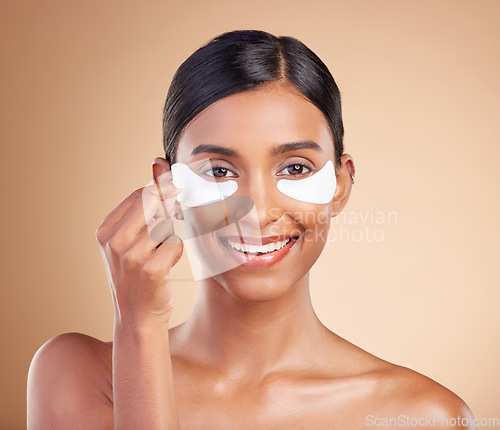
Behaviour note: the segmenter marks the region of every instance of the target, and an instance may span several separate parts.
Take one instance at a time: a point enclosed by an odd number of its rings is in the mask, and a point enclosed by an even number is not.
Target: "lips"
[[[264,245],[277,242],[284,241],[291,238],[295,236],[288,235],[272,236],[262,237],[242,236],[225,236],[221,239],[230,241],[234,243],[242,243],[252,245]]]
[[[246,267],[253,268],[265,268],[277,263],[285,257],[299,238],[288,235],[281,236],[255,237],[247,237],[233,236],[219,237],[220,241],[231,256],[234,259],[240,264]]]
[[[244,243],[228,241],[229,245],[236,250],[242,252],[252,254],[264,254],[268,253],[273,252],[282,248],[287,245],[292,238],[287,239],[282,241],[275,242],[271,242],[267,244],[259,245],[255,245]]]

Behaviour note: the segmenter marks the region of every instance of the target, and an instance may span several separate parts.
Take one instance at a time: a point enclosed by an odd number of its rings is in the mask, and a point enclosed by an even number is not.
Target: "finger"
[[[152,241],[158,244],[163,242],[171,235],[175,233],[174,227],[173,223],[171,219],[165,219],[167,220],[162,220],[151,228],[149,232],[149,236]]]
[[[166,173],[156,177],[146,185],[143,189],[143,194],[150,195],[148,194],[154,195],[161,203],[166,205],[168,209],[166,212],[171,213],[174,204],[178,194],[179,194],[184,190],[177,187],[173,184],[170,172],[166,172]]]
[[[168,195],[172,194],[176,194],[176,191],[180,192],[183,190],[175,186],[173,182],[173,179],[171,171],[168,171],[162,174],[154,173],[153,176],[153,181],[148,184],[149,185],[153,183],[157,185],[157,187],[161,190],[160,194]]]
[[[163,212],[162,206],[158,196],[153,193],[143,193],[141,199],[135,202],[116,226],[112,234],[120,237],[120,241],[131,244],[135,242],[137,235],[140,234],[144,226],[151,222],[151,218],[154,216],[163,218],[167,218]]]
[[[183,252],[183,241],[176,235],[172,234],[163,243],[158,246],[156,250],[151,256],[148,261],[148,265],[157,271],[168,270],[178,262],[182,256]]]
[[[153,181],[156,186],[156,191],[164,208],[165,216],[167,212],[170,214],[175,203],[177,195],[182,192],[182,189],[175,186],[172,181],[172,175],[170,171],[164,172],[166,173],[160,175],[155,167],[158,165],[154,164],[153,167]]]
[[[119,235],[121,240],[125,244],[129,244],[134,242],[136,237],[147,223],[153,216],[160,217],[169,218],[175,202],[175,197],[167,196],[162,203],[154,185],[142,187],[142,192],[141,199],[134,202],[127,212],[111,232],[112,235]]]
[[[170,190],[168,195],[164,189],[163,193],[159,190],[156,191],[160,194],[155,193],[162,209],[161,214],[167,217],[171,215],[175,205],[177,199],[177,195],[183,191],[176,188],[174,191]],[[145,213],[145,218],[148,219],[148,217]]]
[[[137,238],[138,243],[146,249],[150,253],[155,251],[157,247],[172,235],[176,233],[174,227],[172,220],[169,218],[161,218],[156,220],[139,234]]]
[[[111,230],[123,217],[132,206],[136,202],[141,199],[142,191],[142,187],[132,192],[127,198],[126,198],[114,209],[106,216],[98,228],[102,232],[106,235],[106,231]]]
[[[116,208],[106,217],[97,230],[99,230],[100,242],[108,240],[120,230],[120,234],[125,237],[119,239],[131,242],[145,224],[154,214],[159,215],[169,216],[175,204],[176,197],[182,190],[175,187],[168,179],[168,175],[161,175],[161,180],[157,183],[153,180],[145,186],[138,189],[132,193]],[[163,199],[159,196],[162,191]],[[143,213],[141,218],[140,214],[141,209]],[[126,223],[127,227],[123,227]]]
[[[131,244],[125,251],[127,251],[134,247],[134,255],[138,258],[144,260],[149,257],[152,253],[156,252],[159,247],[166,243],[171,243],[177,240],[171,237],[175,235],[174,227],[171,219],[160,218],[155,220],[146,228],[142,230]]]

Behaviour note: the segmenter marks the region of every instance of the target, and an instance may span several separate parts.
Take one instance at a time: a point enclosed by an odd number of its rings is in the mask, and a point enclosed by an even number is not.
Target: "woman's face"
[[[209,255],[226,255],[227,261],[237,261],[241,264],[212,277],[234,296],[244,300],[263,301],[270,300],[284,293],[304,277],[319,256],[326,242],[331,219],[340,211],[346,201],[344,178],[348,173],[345,168],[336,169],[337,179],[336,194],[331,202],[321,204],[309,203],[289,197],[278,190],[277,183],[280,179],[300,180],[308,177],[323,167],[328,160],[334,161],[334,144],[328,124],[321,111],[290,87],[282,84],[268,84],[255,90],[239,93],[219,100],[200,113],[183,131],[177,148],[176,162],[196,165],[210,159],[210,173],[217,182],[236,181],[238,186],[236,193],[226,201],[229,206],[237,204],[239,197],[242,202],[254,201],[253,217],[242,220],[243,234],[242,242],[271,243],[288,242],[284,248],[272,252],[259,254],[253,259],[246,254],[231,247],[229,242],[239,242],[237,234],[214,233],[210,242],[203,245]],[[189,222],[200,224],[202,232],[219,230],[221,220],[207,215],[209,210],[201,208],[192,210]],[[338,194],[339,189],[343,197],[341,203]],[[230,212],[238,209],[231,207]]]

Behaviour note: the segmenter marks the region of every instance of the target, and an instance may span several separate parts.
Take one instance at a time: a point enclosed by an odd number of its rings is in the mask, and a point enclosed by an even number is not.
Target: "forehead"
[[[202,111],[184,130],[181,136],[177,150],[177,161],[182,162],[188,161],[190,152],[199,144],[211,144],[230,147],[246,156],[249,150],[253,154],[260,152],[265,153],[269,148],[278,144],[298,141],[311,140],[322,146],[326,155],[332,159],[334,151],[331,132],[326,119],[319,109],[289,86],[273,84],[260,87],[255,90],[238,93],[219,100]]]

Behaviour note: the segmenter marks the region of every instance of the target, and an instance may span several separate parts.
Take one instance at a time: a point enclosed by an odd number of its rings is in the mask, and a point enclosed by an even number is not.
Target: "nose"
[[[261,232],[265,232],[272,228],[272,225],[278,221],[282,216],[284,212],[279,200],[279,193],[276,186],[275,179],[271,176],[260,173],[256,173],[248,176],[242,185],[241,193],[249,198],[253,201],[254,206],[253,210],[257,219],[255,222],[259,225],[254,226],[260,229]]]

